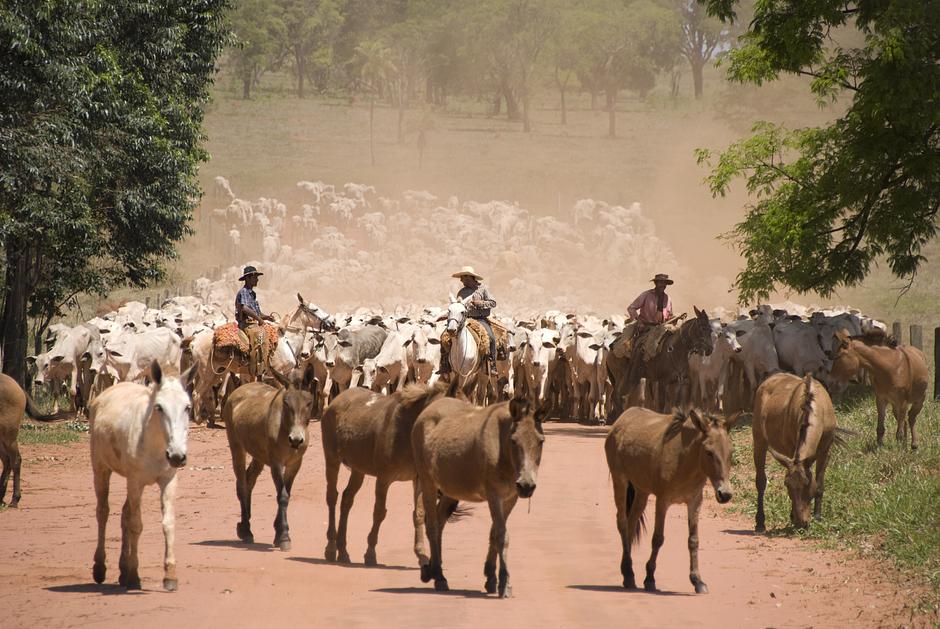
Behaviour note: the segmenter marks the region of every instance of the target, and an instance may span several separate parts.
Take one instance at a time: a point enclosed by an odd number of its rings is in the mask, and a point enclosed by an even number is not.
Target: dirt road
[[[161,591],[163,542],[156,487],[144,492],[144,531],[140,542],[143,591],[128,593],[116,584],[123,478],[112,478],[107,582],[99,587],[90,579],[96,532],[87,438],[70,446],[24,446],[24,491],[20,509],[0,511],[0,605],[3,628],[131,626],[135,629],[175,627],[309,626],[326,627],[691,627],[796,627],[899,626],[911,622],[904,592],[881,579],[876,565],[817,550],[804,541],[752,536],[749,522],[724,512],[710,495],[700,528],[702,574],[712,593],[695,597],[688,579],[685,509],[671,509],[656,579],[662,593],[628,592],[619,587],[620,550],[603,447],[604,429],[549,424],[539,486],[530,504],[521,501],[509,521],[512,600],[484,596],[482,567],[490,518],[483,504],[475,506],[472,517],[446,527],[443,565],[453,591],[443,594],[420,582],[411,548],[410,485],[393,485],[378,548],[380,568],[363,568],[361,561],[372,510],[372,483],[366,482],[351,515],[349,567],[324,562],[326,512],[319,425],[311,424],[312,443],[296,483],[289,512],[294,550],[285,553],[271,549],[275,506],[272,483],[266,472],[258,481],[253,512],[254,545],[242,545],[234,536],[238,511],[224,431],[197,427],[191,431],[189,465],[183,470],[177,506],[177,553],[180,590],[174,594]],[[640,576],[649,551],[649,537],[644,536],[634,566]]]

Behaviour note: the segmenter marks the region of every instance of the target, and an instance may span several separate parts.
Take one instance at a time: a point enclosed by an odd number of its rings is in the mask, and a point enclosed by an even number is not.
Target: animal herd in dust
[[[636,587],[631,555],[650,495],[656,497],[652,554],[646,565],[644,588],[655,590],[656,558],[664,540],[665,513],[671,504],[687,504],[689,524],[690,579],[696,592],[708,592],[698,566],[698,516],[706,483],[721,504],[730,500],[731,426],[750,413],[758,494],[756,530],[764,530],[765,457],[768,451],[784,468],[793,526],[802,527],[821,512],[827,463],[841,437],[830,396],[851,381],[870,383],[876,397],[879,445],[883,439],[886,408],[890,404],[897,420],[897,438],[917,447],[915,421],[925,399],[928,369],[922,352],[888,339],[882,324],[854,312],[813,312],[803,317],[764,305],[731,321],[710,320],[702,310],[662,336],[653,353],[642,359],[619,351],[625,321],[554,311],[529,319],[502,319],[510,344],[493,374],[477,365],[476,373],[438,375],[441,331],[459,329],[460,303],[391,314],[364,310],[332,315],[298,295],[296,305],[279,318],[277,345],[263,379],[250,382],[245,359],[213,345],[213,327],[227,319],[220,307],[193,297],[172,298],[155,310],[134,301],[76,327],[52,326],[46,352],[32,357],[35,389],[69,393],[77,410],[89,416],[98,526],[93,576],[98,583],[106,577],[105,536],[110,475],[115,472],[128,480],[127,500],[122,511],[119,582],[129,588],[140,587],[137,548],[141,531],[140,498],[144,485],[159,484],[165,539],[164,588],[177,588],[173,511],[178,468],[186,463],[188,424],[222,417],[230,447],[240,512],[236,535],[252,543],[251,494],[263,467],[270,467],[277,498],[274,544],[285,551],[292,547],[287,515],[291,491],[308,446],[308,422],[319,419],[325,465],[328,514],[326,560],[350,562],[347,533],[350,509],[366,475],[376,478],[375,506],[364,561],[374,566],[388,488],[393,482],[413,482],[414,549],[422,580],[446,591],[441,539],[446,524],[459,514],[459,502],[486,502],[493,520],[484,567],[486,592],[507,596],[511,591],[506,553],[507,520],[519,498],[528,498],[536,489],[545,436],[542,425],[550,417],[602,423],[614,418],[604,446],[611,476],[622,550],[623,587]],[[7,377],[0,380],[3,469],[1,498],[13,469],[13,505],[20,500],[19,456],[15,436],[24,411],[39,415],[23,391]],[[339,466],[351,471],[337,514]],[[645,360],[643,376],[631,381],[629,361]],[[671,358],[658,364],[659,352]]]

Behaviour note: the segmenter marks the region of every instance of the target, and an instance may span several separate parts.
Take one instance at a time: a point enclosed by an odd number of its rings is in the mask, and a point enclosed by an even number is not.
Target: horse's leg
[[[351,470],[350,478],[342,496],[338,531],[337,534],[337,545],[339,556],[339,561],[343,563],[350,563],[351,560],[347,551],[347,530],[349,514],[352,507],[356,494],[362,486],[364,479],[364,474],[355,470]]]
[[[656,591],[655,578],[656,563],[659,552],[664,542],[664,533],[665,517],[669,506],[667,501],[657,499],[655,507],[655,521],[654,532],[652,540],[652,551],[649,559],[646,565],[646,577],[644,581],[644,589],[648,591]]]
[[[915,401],[908,410],[907,415],[907,421],[910,431],[911,441],[910,446],[912,451],[916,451],[918,447],[917,439],[915,429],[916,420],[923,407],[923,400]]]
[[[378,477],[375,484],[375,500],[373,514],[373,524],[367,539],[368,543],[368,547],[364,557],[364,561],[365,565],[372,566],[377,565],[376,549],[380,527],[387,513],[386,506],[387,493],[390,485],[390,480]]]
[[[93,573],[94,582],[101,584],[104,580],[106,575],[106,562],[105,539],[106,527],[109,514],[109,506],[108,501],[111,470],[105,467],[93,466],[93,475],[96,498],[96,515],[98,527],[98,540],[94,556]]]
[[[765,469],[766,465],[766,457],[768,444],[763,436],[758,432],[756,423],[752,424],[753,440],[753,458],[755,470],[755,483],[757,494],[757,500],[755,522],[755,531],[759,533],[765,532],[764,496],[767,484],[767,478]]]
[[[129,478],[127,484],[127,499],[125,505],[127,509],[127,528],[124,535],[128,538],[127,547],[127,557],[125,563],[126,568],[124,585],[129,589],[140,589],[141,585],[138,568],[139,564],[138,549],[139,538],[142,531],[141,497],[144,486],[133,481]]]
[[[165,540],[164,575],[163,586],[166,591],[176,591],[178,584],[176,572],[176,563],[174,550],[175,536],[175,519],[174,506],[177,484],[177,476],[175,472],[169,479],[162,479],[158,481],[160,486],[161,496],[162,523]]]
[[[250,529],[250,507],[248,506],[245,464],[246,460],[246,454],[239,444],[230,439],[229,441],[233,467],[236,484],[236,493],[240,508],[241,517],[236,527],[237,538],[247,543],[253,543],[253,536]],[[231,434],[229,430],[227,425],[227,431]]]
[[[877,420],[877,446],[883,446],[883,439],[885,431],[885,417],[886,413],[887,399],[882,397],[876,396]]]
[[[698,558],[698,549],[699,545],[698,532],[698,527],[699,513],[702,502],[702,492],[698,491],[692,499],[687,505],[688,523],[689,534],[688,539],[688,547],[690,555],[690,580],[697,594],[704,594],[708,593],[707,585],[702,581],[699,573]]]
[[[331,562],[335,561],[337,552],[336,543],[336,504],[338,497],[338,492],[337,488],[340,463],[334,456],[325,452],[326,496],[328,511],[327,545],[324,552],[325,559]]]
[[[420,483],[417,478],[413,482],[414,506],[413,516],[414,530],[414,550],[419,562],[419,566],[424,567],[429,563],[429,558],[424,544],[425,536],[425,512]]]
[[[273,544],[278,547],[283,551],[287,551],[291,549],[291,539],[290,541],[287,519],[287,510],[289,502],[289,492],[286,486],[285,477],[286,473],[285,466],[279,462],[271,461],[270,467],[272,479],[275,485],[277,505],[278,505],[274,522],[275,536]]]

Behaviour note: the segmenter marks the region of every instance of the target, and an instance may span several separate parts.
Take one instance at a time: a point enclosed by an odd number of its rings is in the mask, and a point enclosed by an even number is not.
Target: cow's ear
[[[56,355],[58,356],[53,356],[49,361],[53,363],[57,362],[61,362],[64,358],[64,356],[60,355]]]
[[[410,338],[408,339],[406,339],[403,344],[403,347],[407,347],[412,343],[412,339]]]

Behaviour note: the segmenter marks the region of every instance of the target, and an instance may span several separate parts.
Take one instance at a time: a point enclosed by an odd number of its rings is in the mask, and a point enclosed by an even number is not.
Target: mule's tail
[[[43,414],[37,409],[34,402],[28,392],[26,395],[26,415],[30,418],[36,421],[47,422],[56,421],[61,419],[64,417],[59,413],[49,415]]]
[[[632,542],[635,544],[646,530],[645,509],[644,512],[640,513],[635,528]],[[628,482],[626,501],[627,513],[629,514],[632,509],[636,494],[636,490],[632,483]]]

